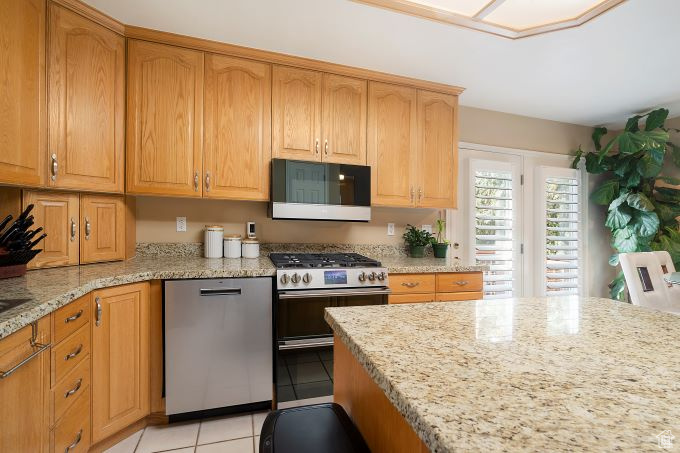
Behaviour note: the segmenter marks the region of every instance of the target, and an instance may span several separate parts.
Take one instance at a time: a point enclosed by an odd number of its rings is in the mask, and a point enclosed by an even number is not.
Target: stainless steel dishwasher
[[[165,378],[166,412],[171,421],[234,412],[270,408],[273,395],[272,322],[272,278],[226,278],[224,279],[179,280],[165,281]]]

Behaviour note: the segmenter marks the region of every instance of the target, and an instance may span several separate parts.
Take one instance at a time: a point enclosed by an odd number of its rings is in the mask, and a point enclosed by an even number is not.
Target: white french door
[[[489,270],[484,273],[484,299],[492,299],[531,296],[583,294],[583,245],[580,232],[582,228],[582,184],[580,171],[569,168],[570,160],[567,156],[551,155],[544,153],[479,149],[469,149],[461,145],[459,171],[459,210],[448,212],[448,237],[460,246],[458,254],[464,261],[488,266]]]

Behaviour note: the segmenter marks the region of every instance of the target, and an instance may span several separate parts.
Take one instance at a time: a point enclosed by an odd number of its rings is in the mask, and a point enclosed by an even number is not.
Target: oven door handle
[[[303,340],[284,341],[280,341],[278,345],[278,350],[290,350],[311,348],[320,347],[326,347],[333,346],[334,342],[333,336],[329,338],[322,338]]]
[[[324,290],[320,291],[310,290],[306,290],[286,292],[278,292],[278,298],[281,299],[317,298],[330,297],[343,297],[360,296],[383,295],[387,295],[391,294],[391,290],[388,288],[382,288],[377,290],[368,290],[364,289],[358,290]]]

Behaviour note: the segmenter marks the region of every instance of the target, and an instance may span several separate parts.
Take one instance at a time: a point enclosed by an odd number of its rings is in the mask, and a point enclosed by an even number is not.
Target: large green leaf
[[[625,284],[625,278],[623,272],[619,272],[617,276],[609,285],[611,298],[615,300],[622,300],[622,296],[624,292]]]
[[[652,248],[655,250],[664,250],[669,252],[674,263],[680,262],[680,233],[678,230],[671,228],[666,228],[663,234],[659,235],[659,241],[652,243]]]
[[[680,146],[676,145],[675,144],[671,142],[667,142],[667,146],[671,148],[673,163],[674,161],[675,165],[680,167]]]
[[[631,132],[635,132],[639,131],[639,120],[643,117],[640,115],[635,115],[627,120],[624,130],[627,131]]]
[[[598,154],[600,159],[602,159],[612,150],[614,146],[618,141],[620,136],[616,136],[609,141],[606,146],[600,149]]]
[[[591,195],[591,199],[594,203],[602,205],[608,205],[612,202],[616,195],[619,189],[619,182],[614,179],[606,181],[597,188]]]
[[[631,226],[627,226],[613,232],[611,243],[612,247],[619,253],[625,253],[636,252],[638,247],[638,237]]]
[[[641,236],[646,237],[654,236],[657,232],[659,228],[660,224],[659,218],[655,212],[647,212],[637,211],[634,216],[633,227],[636,233]]]
[[[680,203],[666,203],[657,201],[655,205],[657,214],[662,222],[665,223],[677,224],[676,220],[680,215]]]
[[[639,139],[643,141],[643,145],[645,149],[658,148],[665,148],[667,142],[669,138],[669,133],[663,130],[654,130],[652,131],[641,131],[635,134]]]
[[[652,202],[647,196],[642,193],[630,193],[627,198],[627,204],[633,208],[642,211],[653,211],[655,208]]]
[[[619,152],[623,155],[628,155],[636,153],[642,149],[646,143],[646,139],[642,137],[640,132],[634,132],[626,131],[620,134],[618,142],[619,146]]]
[[[579,148],[575,151],[574,160],[572,161],[571,168],[576,169],[578,168],[578,165],[584,153],[584,152],[581,146],[579,144]]]
[[[630,210],[627,206],[620,206],[622,207],[617,207],[609,211],[604,225],[613,230],[619,229],[625,227],[630,221],[632,217]]]
[[[638,162],[637,166],[637,170],[640,175],[644,178],[651,178],[655,177],[659,175],[663,167],[663,158],[661,162],[657,160],[658,154],[654,152],[659,150],[654,149],[649,151],[642,156]]]
[[[589,153],[585,155],[586,167],[586,172],[593,174],[600,174],[611,170],[612,160],[610,157],[605,156],[604,158],[600,159],[597,154],[593,153]]]
[[[608,210],[612,210],[617,208],[626,201],[629,194],[629,191],[625,190],[622,190],[619,196],[612,201],[608,208]]]
[[[608,132],[606,127],[596,127],[593,132],[592,135],[592,139],[594,143],[595,149],[598,151],[600,151],[602,147],[601,144],[601,138]]]
[[[620,260],[618,252],[614,254],[612,254],[609,259],[608,262],[611,266],[616,266],[618,265]]]
[[[664,108],[660,108],[649,113],[647,117],[645,128],[646,131],[651,131],[655,129],[663,127],[669,113],[669,110]]]
[[[656,187],[656,198],[661,201],[671,203],[680,203],[680,190],[672,188],[666,187]]]
[[[626,157],[617,159],[614,164],[614,173],[620,177],[624,177],[634,159],[631,155]]]

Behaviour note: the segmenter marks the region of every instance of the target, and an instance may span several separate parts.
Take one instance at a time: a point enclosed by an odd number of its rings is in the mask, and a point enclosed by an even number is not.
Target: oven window
[[[337,297],[335,302],[335,306],[341,307],[350,306],[359,306],[376,305],[387,304],[386,295],[362,295],[364,296]]]
[[[321,336],[327,336],[332,335],[332,330],[324,320],[324,311],[326,307],[333,306],[334,298],[329,297],[300,298],[279,300],[277,306],[277,336],[278,340],[311,338]]]

